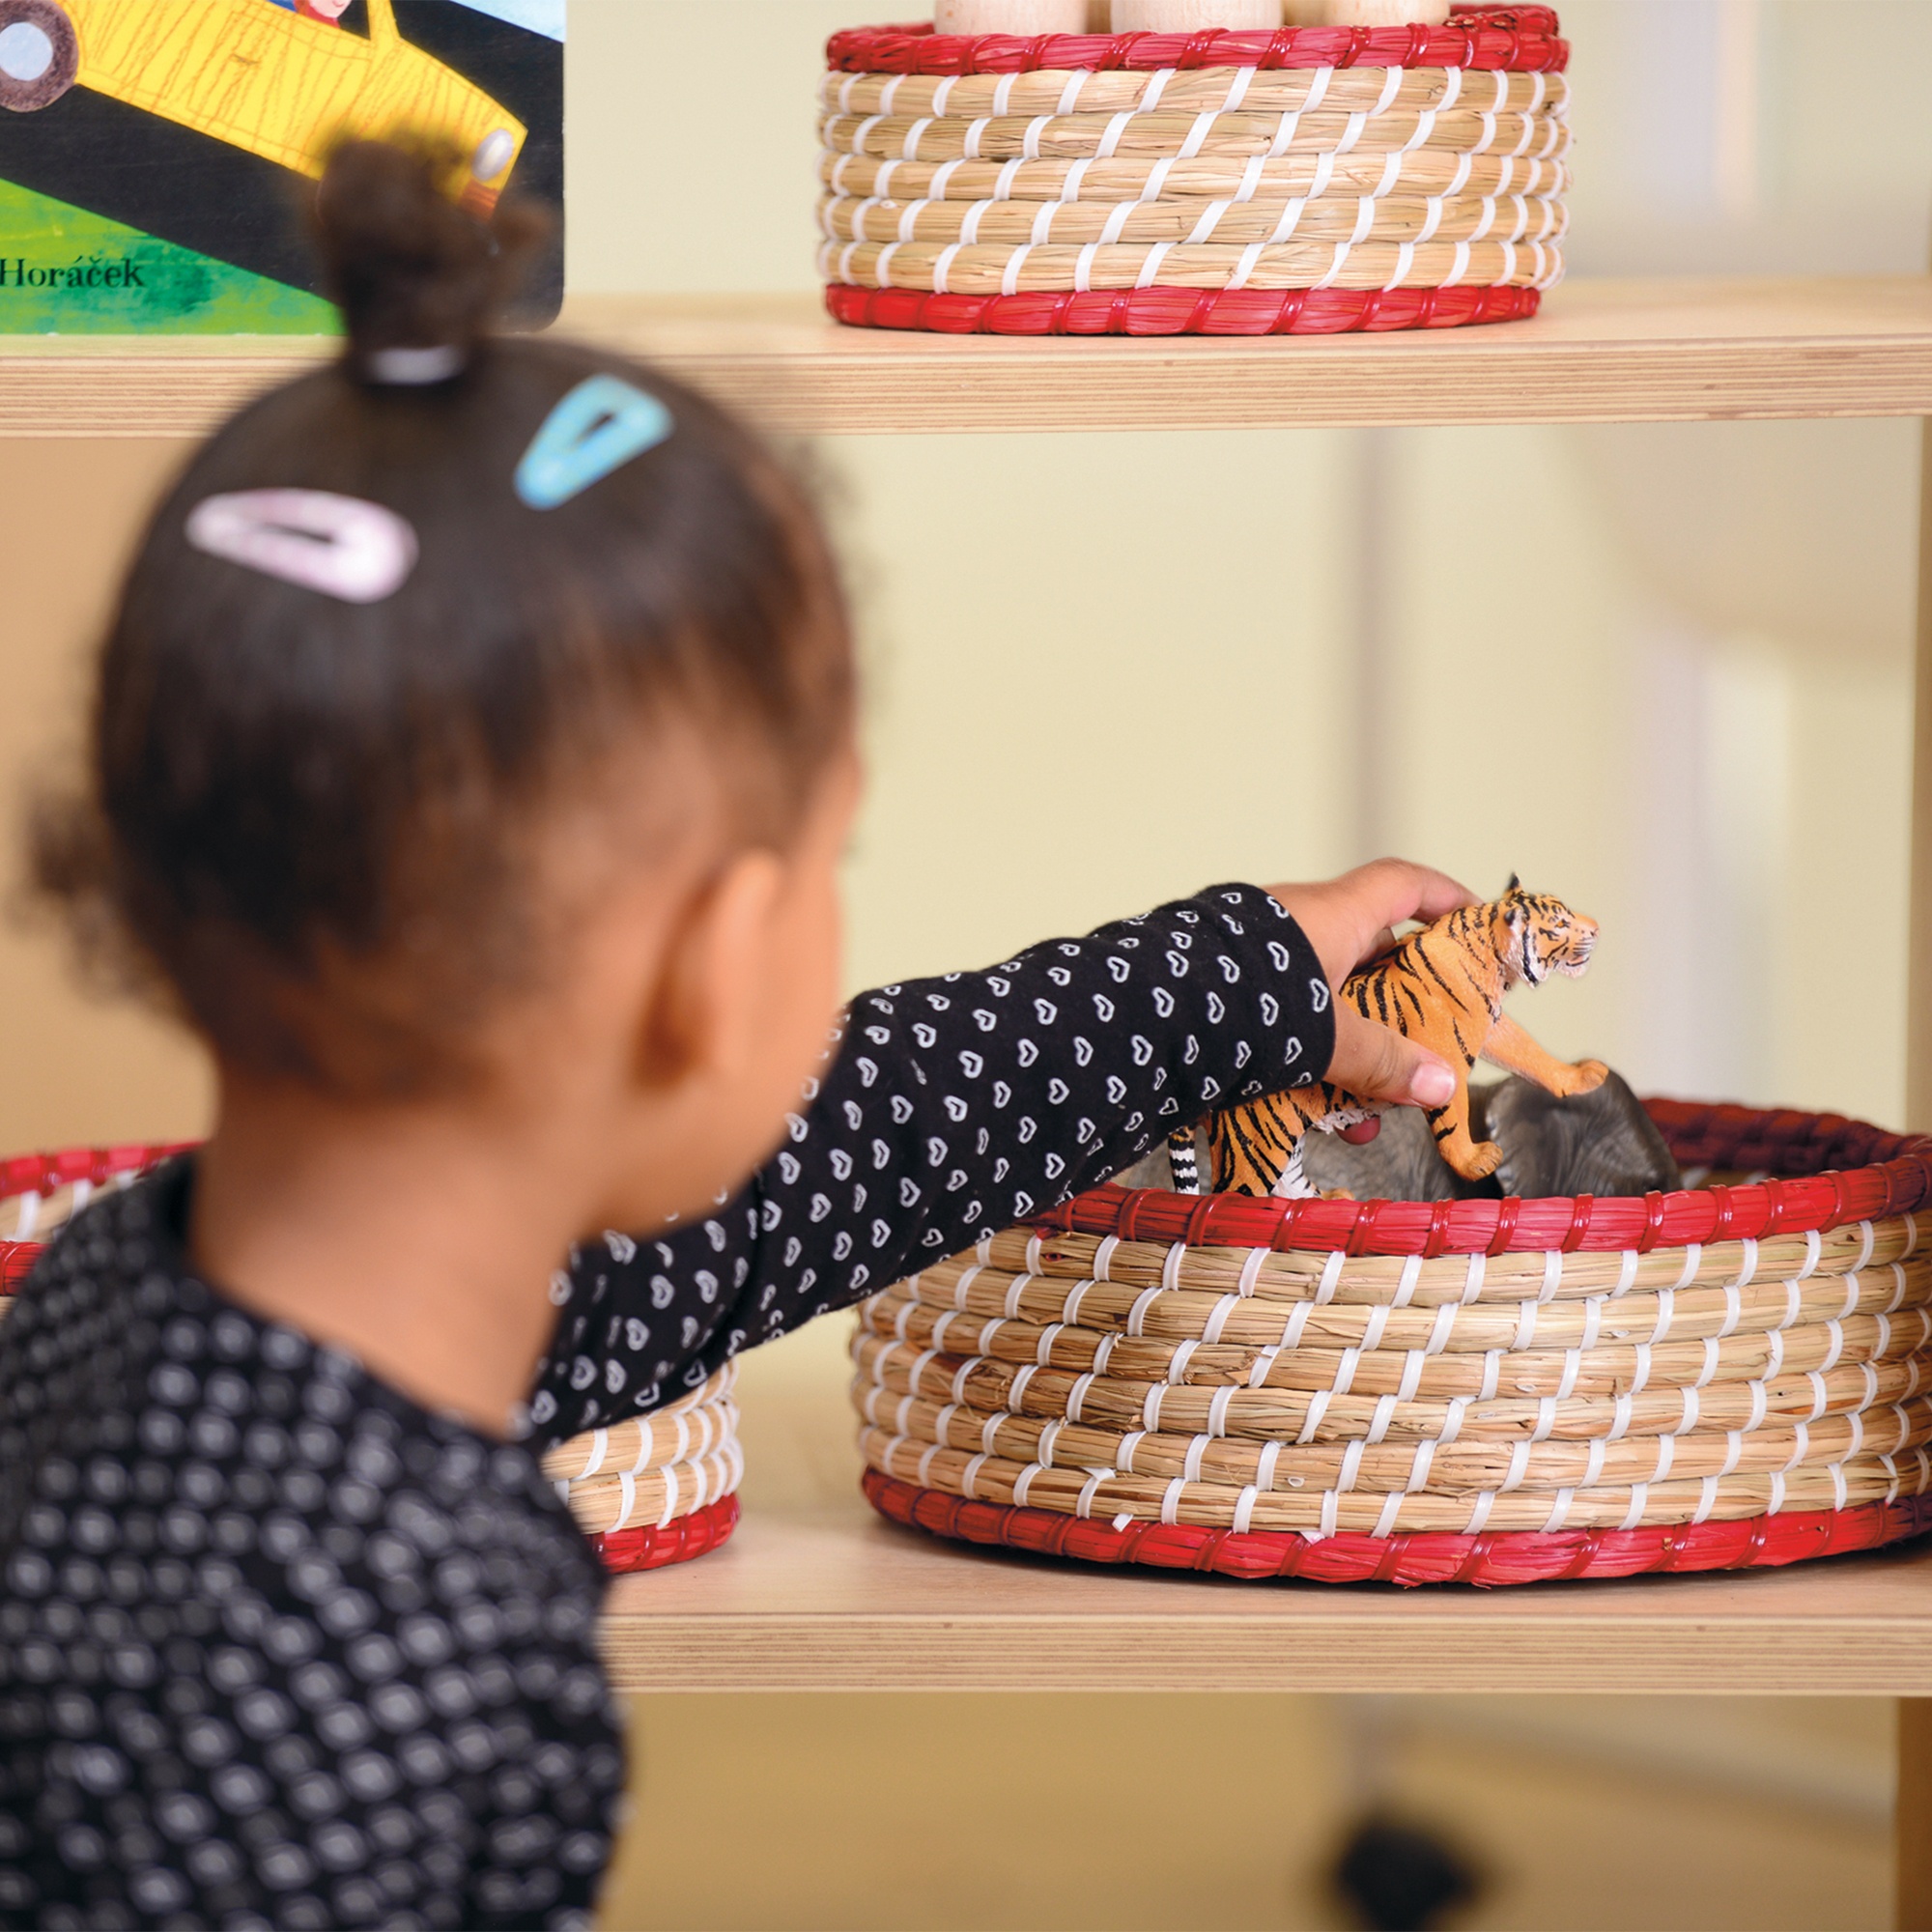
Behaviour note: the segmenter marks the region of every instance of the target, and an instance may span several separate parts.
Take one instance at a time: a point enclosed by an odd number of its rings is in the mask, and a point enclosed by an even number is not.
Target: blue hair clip
[[[670,436],[675,426],[670,412],[660,400],[614,375],[601,374],[582,381],[556,403],[521,459],[514,477],[517,494],[527,506],[540,511],[558,507]]]

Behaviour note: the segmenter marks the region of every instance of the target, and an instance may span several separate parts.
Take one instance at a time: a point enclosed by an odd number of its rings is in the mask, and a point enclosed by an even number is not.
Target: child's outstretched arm
[[[1127,1167],[1175,1127],[1234,1100],[1314,1081],[1328,1069],[1337,1045],[1332,985],[1373,944],[1377,928],[1460,888],[1406,866],[1389,868],[1368,891],[1338,891],[1378,867],[1321,888],[1281,889],[1309,926],[1260,887],[1227,884],[1076,939],[1047,941],[990,970],[884,987],[856,998],[785,1142],[746,1189],[707,1218],[647,1237],[612,1234],[579,1250],[558,1285],[560,1321],[531,1406],[539,1435],[554,1439],[674,1400],[737,1352],[875,1292],[922,1265],[1050,1207]],[[1383,1096],[1407,1099],[1416,1069],[1391,1048],[1351,1038],[1350,1058]]]

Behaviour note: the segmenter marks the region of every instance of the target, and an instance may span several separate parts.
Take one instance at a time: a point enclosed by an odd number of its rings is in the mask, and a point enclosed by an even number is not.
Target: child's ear
[[[636,1073],[643,1084],[663,1090],[737,1069],[752,1048],[765,988],[769,928],[783,884],[782,861],[766,850],[740,851],[678,910],[666,936],[661,965],[638,1020]]]

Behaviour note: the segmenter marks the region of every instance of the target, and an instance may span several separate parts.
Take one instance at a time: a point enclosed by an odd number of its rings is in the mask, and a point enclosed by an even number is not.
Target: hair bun
[[[373,356],[389,350],[454,351],[466,357],[517,289],[528,258],[550,224],[541,208],[521,199],[504,199],[487,224],[457,204],[449,186],[466,178],[456,150],[427,142],[408,147],[378,141],[351,141],[335,150],[315,194],[313,225],[327,291],[341,312],[349,340],[348,361],[366,376]]]

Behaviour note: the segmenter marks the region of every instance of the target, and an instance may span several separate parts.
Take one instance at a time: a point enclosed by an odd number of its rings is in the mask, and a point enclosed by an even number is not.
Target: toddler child
[[[41,1264],[0,1334],[0,1919],[49,1926],[579,1926],[594,1901],[625,1773],[617,1719],[594,1642],[603,1573],[537,1463],[549,1442],[691,1388],[729,1356],[1106,1177],[1211,1106],[1323,1073],[1388,1099],[1446,1099],[1448,1069],[1332,1003],[1329,989],[1391,923],[1462,901],[1448,880],[1393,863],[1305,889],[1229,886],[978,972],[866,994],[824,1048],[838,980],[837,864],[858,790],[846,614],[822,535],[802,497],[753,436],[701,398],[611,354],[487,332],[534,229],[508,204],[485,230],[442,195],[435,158],[361,143],[338,154],[318,192],[318,233],[349,337],[342,359],[248,406],[196,453],[155,514],[129,571],[99,665],[87,798],[39,823],[39,876],[208,1043],[218,1074],[217,1123],[205,1150],[81,1213]]]

